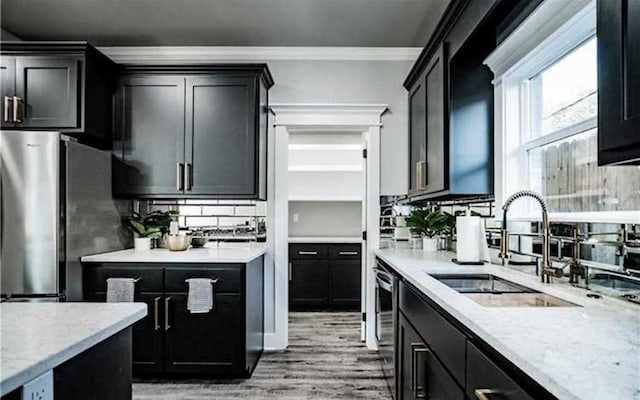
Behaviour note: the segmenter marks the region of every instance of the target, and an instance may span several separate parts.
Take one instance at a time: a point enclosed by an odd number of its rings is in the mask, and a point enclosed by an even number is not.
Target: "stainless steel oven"
[[[376,284],[375,331],[379,353],[384,374],[392,396],[395,400],[396,395],[395,360],[395,332],[394,327],[398,325],[394,322],[397,306],[396,301],[397,285],[397,281],[392,271],[379,260],[377,260],[375,270]]]

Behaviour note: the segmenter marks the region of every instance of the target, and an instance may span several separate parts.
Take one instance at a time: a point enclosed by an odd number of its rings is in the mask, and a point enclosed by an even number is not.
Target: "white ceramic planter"
[[[134,249],[136,252],[149,251],[151,248],[151,238],[141,238],[138,237],[134,238]]]
[[[424,237],[422,241],[423,241],[423,251],[430,252],[434,252],[438,250],[438,239],[436,238],[432,238]]]

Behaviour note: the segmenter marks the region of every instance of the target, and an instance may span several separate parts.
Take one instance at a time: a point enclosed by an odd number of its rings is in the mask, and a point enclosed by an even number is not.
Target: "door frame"
[[[363,144],[368,152],[365,161],[365,190],[363,198],[363,227],[367,233],[366,239],[362,243],[362,279],[361,312],[367,316],[366,321],[361,321],[361,338],[370,349],[376,349],[375,333],[373,316],[375,312],[375,280],[373,274],[375,259],[373,252],[379,244],[380,188],[380,134],[382,126],[382,116],[389,107],[385,104],[271,104],[270,109],[274,117],[275,141],[273,155],[273,179],[269,180],[268,197],[273,200],[273,206],[268,208],[273,214],[270,220],[274,226],[273,240],[270,247],[274,262],[273,287],[273,301],[266,298],[267,308],[271,302],[274,310],[265,310],[265,318],[273,318],[265,322],[265,326],[274,326],[273,332],[265,332],[265,350],[284,350],[288,345],[288,281],[289,277],[288,242],[288,154],[289,136],[291,131],[312,129],[325,130],[342,130],[360,132],[363,136]]]

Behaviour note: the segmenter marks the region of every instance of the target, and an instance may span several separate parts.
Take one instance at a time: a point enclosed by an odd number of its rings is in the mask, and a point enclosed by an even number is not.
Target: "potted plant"
[[[164,233],[168,232],[170,223],[175,215],[175,212],[170,211],[166,212],[159,211],[155,211],[144,216],[134,211],[132,215],[123,217],[123,223],[134,235],[134,249],[137,251],[147,251],[151,249],[151,239],[161,237]]]
[[[414,208],[406,218],[406,225],[415,233],[419,235],[423,238],[423,251],[438,251],[438,244],[437,235],[441,234],[447,227],[447,217],[439,210],[428,211],[424,209]]]

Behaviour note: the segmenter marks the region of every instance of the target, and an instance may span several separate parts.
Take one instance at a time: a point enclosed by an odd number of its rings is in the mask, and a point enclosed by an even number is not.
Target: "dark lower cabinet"
[[[361,244],[291,244],[289,250],[289,303],[291,308],[295,310],[320,309],[326,310],[341,309],[359,310],[361,301]]]
[[[640,164],[640,0],[598,0],[597,5],[598,77],[598,165],[622,164],[635,165]]]
[[[165,371],[169,373],[200,373],[227,374],[231,371],[243,372],[244,341],[243,336],[238,334],[243,329],[243,314],[242,299],[240,294],[216,294],[214,300],[214,309],[207,313],[199,314],[192,314],[187,309],[187,294],[180,294],[168,293],[165,299],[165,304],[167,315],[165,338],[166,342],[166,360]]]
[[[136,376],[195,375],[229,377],[247,377],[251,375],[262,353],[264,342],[263,257],[246,264],[153,264],[85,263],[83,275],[84,301],[106,301],[106,278],[137,278],[135,301],[147,303],[148,315],[133,325],[132,334],[133,372]],[[188,285],[185,280],[190,278],[209,278],[218,280],[214,285],[214,308],[207,313],[192,313],[187,309]]]
[[[467,345],[467,366],[466,389],[469,398],[476,399],[493,398],[515,400],[534,400],[526,392],[497,365],[474,345],[470,341]]]
[[[329,268],[329,262],[325,260],[290,260],[290,269],[289,300],[292,306],[309,307],[321,307],[327,305],[329,298],[328,288]]]
[[[398,364],[400,369],[399,378],[399,400],[428,399],[457,399],[464,400],[464,392],[446,370],[425,342],[401,312],[398,319]]]

